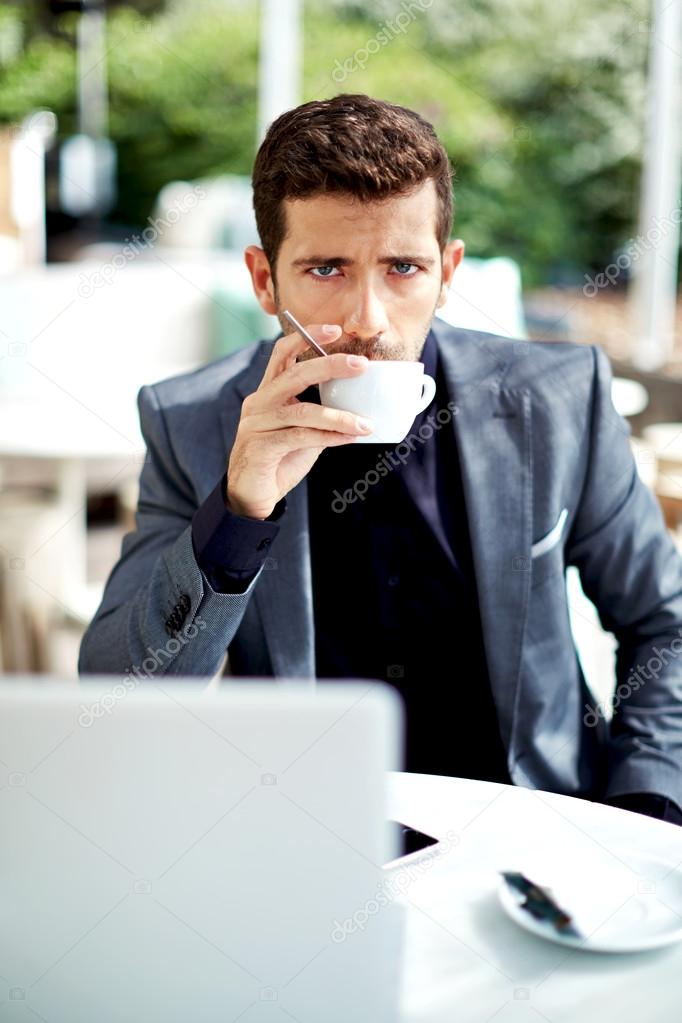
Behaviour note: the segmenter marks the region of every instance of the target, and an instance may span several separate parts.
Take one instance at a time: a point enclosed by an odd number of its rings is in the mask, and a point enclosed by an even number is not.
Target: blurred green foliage
[[[603,266],[635,231],[645,97],[649,4],[643,0],[605,0],[597,7],[589,0],[564,5],[548,0],[385,0],[370,5],[344,0],[306,0],[304,17],[305,57],[303,100],[331,97],[339,92],[363,92],[417,109],[433,123],[455,166],[455,235],[464,238],[472,256],[508,255],[520,262],[526,286],[581,276],[585,269]],[[195,0],[168,4],[155,14],[150,6],[115,6],[108,19],[107,57],[111,104],[110,131],[119,152],[119,201],[111,218],[127,225],[142,225],[164,183],[222,172],[250,174],[256,147],[259,3],[255,0]],[[0,122],[15,122],[39,106],[55,110],[63,137],[75,130],[75,16],[62,17],[54,30],[29,16],[30,7],[0,0]]]

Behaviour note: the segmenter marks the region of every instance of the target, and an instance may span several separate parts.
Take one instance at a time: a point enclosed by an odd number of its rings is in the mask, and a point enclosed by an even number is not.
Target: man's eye
[[[318,270],[327,271],[332,271],[337,268],[329,266],[323,266],[319,267],[312,267],[312,271]],[[322,274],[321,277],[329,277],[329,274]],[[315,273],[311,273],[312,276],[317,276]]]
[[[413,277],[419,272],[419,268],[416,263],[393,263],[398,272],[398,277]],[[319,280],[335,276],[334,271],[338,268],[334,266],[312,266],[310,272],[312,277],[317,277]]]

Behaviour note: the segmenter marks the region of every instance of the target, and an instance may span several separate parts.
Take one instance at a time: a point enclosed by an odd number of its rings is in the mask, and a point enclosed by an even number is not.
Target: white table
[[[490,783],[395,772],[389,779],[389,815],[409,826],[443,839],[445,852],[419,866],[430,849],[414,853],[391,872],[402,871],[402,901],[407,908],[403,997],[404,1023],[566,1023],[606,1023],[676,1023],[682,1010],[682,943],[655,951],[615,955],[563,948],[524,931],[504,914],[496,897],[497,871],[509,866],[531,846],[557,851],[593,849],[599,856],[651,854],[682,865],[682,828],[618,809],[544,792]]]
[[[56,597],[80,618],[88,621],[99,600],[86,586],[85,539],[86,484],[94,474],[113,489],[126,473],[138,477],[145,449],[140,433],[135,398],[140,386],[204,365],[212,355],[209,307],[215,282],[224,272],[225,260],[181,260],[176,253],[157,254],[153,249],[145,258],[121,258],[121,247],[112,247],[97,258],[66,264],[53,264],[0,277],[0,460],[50,461],[48,484],[55,478],[64,522],[49,550],[68,549],[68,572]],[[230,270],[236,265],[236,257],[227,262]]]
[[[0,400],[0,464],[14,461],[43,463],[48,462],[52,467],[50,482],[54,481],[62,525],[50,540],[56,552],[59,546],[66,563],[59,592],[53,595],[76,617],[86,620],[99,602],[96,593],[91,594],[86,582],[86,510],[88,465],[96,465],[110,484],[112,491],[125,474],[139,474],[144,456],[145,447],[137,425],[134,401],[122,401],[116,406],[107,402],[101,390],[95,387],[87,406],[56,388],[45,390],[38,388],[33,393],[15,397],[3,395]],[[115,387],[111,393],[119,395]]]

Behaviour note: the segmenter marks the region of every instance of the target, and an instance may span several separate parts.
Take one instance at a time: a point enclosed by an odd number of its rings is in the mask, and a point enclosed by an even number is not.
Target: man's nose
[[[389,325],[385,307],[373,289],[368,287],[358,291],[344,319],[343,328],[345,336],[367,340],[387,333]]]

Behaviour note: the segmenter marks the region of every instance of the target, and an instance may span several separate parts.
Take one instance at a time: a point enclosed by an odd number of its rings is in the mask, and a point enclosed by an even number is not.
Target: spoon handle
[[[282,314],[316,352],[318,355],[327,356],[327,353],[312,336],[296,319],[288,310],[283,310]]]

